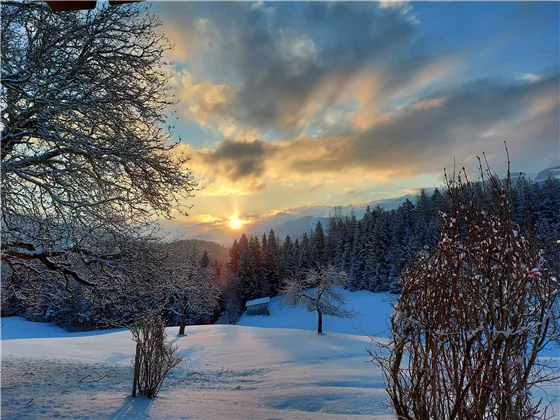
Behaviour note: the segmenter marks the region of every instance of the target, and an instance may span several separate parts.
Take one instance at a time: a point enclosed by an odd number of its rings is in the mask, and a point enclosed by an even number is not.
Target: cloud
[[[267,184],[276,184],[294,187],[303,182],[311,182],[306,191],[357,179],[368,179],[383,182],[396,177],[412,177],[428,173],[437,173],[453,163],[454,157],[467,163],[475,163],[471,156],[484,152],[499,156],[503,151],[503,140],[507,141],[511,152],[520,158],[558,149],[560,105],[556,75],[531,84],[506,84],[482,80],[453,89],[435,93],[433,97],[423,98],[387,117],[368,129],[331,137],[320,136],[316,137],[302,136],[289,140],[267,142],[262,140],[240,141],[225,140],[212,149],[194,151],[193,160],[206,170],[212,180],[206,194],[253,194],[264,191]],[[345,193],[351,195],[357,192],[350,187]]]
[[[408,0],[379,0],[379,5],[384,9],[391,7],[406,7],[410,6],[410,1]]]
[[[522,119],[533,126],[540,123],[541,128],[533,132],[530,142],[553,151],[559,135],[558,98],[558,75],[539,82],[523,85],[503,85],[481,81],[464,86],[454,92],[445,92],[446,99],[436,98],[425,99],[404,110],[387,121],[359,134],[338,140],[339,144],[316,159],[298,158],[292,162],[291,169],[305,173],[327,171],[335,172],[360,167],[364,168],[393,169],[395,173],[410,176],[439,170],[443,164],[442,159],[460,153],[467,155],[474,148],[490,151],[503,147],[503,140],[527,143],[519,135],[508,130],[508,136],[503,132],[491,145],[479,142],[474,134],[486,132],[499,124],[511,125]]]
[[[239,142],[227,140],[219,145],[215,150],[203,152],[205,162],[210,166],[215,165],[219,168],[218,171],[227,176],[234,181],[244,178],[251,177],[255,178],[261,176],[264,171],[265,142],[257,140],[250,142]]]
[[[367,79],[366,74],[375,72],[371,62],[382,60],[394,51],[404,49],[416,31],[414,24],[404,17],[401,10],[390,8],[384,9],[375,4],[313,3],[282,4],[282,12],[275,16],[274,25],[264,24],[257,18],[249,14],[245,26],[236,26],[222,15],[213,16],[211,28],[218,28],[219,35],[213,37],[219,46],[207,54],[210,65],[206,67],[213,73],[212,80],[223,79],[235,80],[229,93],[228,106],[214,109],[228,120],[232,118],[237,128],[248,127],[275,131],[283,135],[301,132],[314,118],[319,119],[341,93],[345,93],[345,87],[349,80],[359,77],[364,83]],[[254,2],[248,9],[261,10],[263,5]],[[320,93],[325,85],[329,85],[327,94]],[[410,77],[401,72],[400,78]],[[396,73],[386,68],[387,74]],[[200,74],[209,73],[205,68]],[[201,119],[202,125],[209,120]]]
[[[259,10],[265,13],[273,13],[276,9],[273,7],[266,7],[264,1],[260,0],[260,1],[253,3],[250,8],[252,10]]]
[[[408,3],[278,3],[273,13],[262,13],[268,2],[250,4],[210,4],[169,6],[171,10],[189,10],[189,19],[182,23],[186,32],[200,38],[196,58],[190,53],[184,65],[176,68],[173,87],[181,100],[181,110],[188,119],[222,134],[224,140],[200,150],[191,150],[192,165],[207,187],[199,194],[208,196],[255,195],[279,186],[292,188],[295,194],[328,188],[358,179],[379,182],[438,172],[456,156],[460,162],[484,151],[499,155],[505,139],[511,144],[510,151],[519,151],[520,155],[543,153],[549,156],[558,138],[558,74],[522,74],[513,80],[476,78],[467,72],[472,68],[470,61],[481,49],[469,47],[427,47],[429,40],[413,17],[413,5]]]
[[[170,81],[170,85],[175,91],[180,101],[178,106],[180,110],[187,119],[194,121],[203,126],[207,126],[213,123],[225,123],[230,112],[228,107],[235,92],[235,88],[226,84],[215,84],[209,81],[199,80],[190,72],[186,69],[174,73]]]
[[[278,138],[329,131],[333,135],[354,130],[366,130],[387,119],[385,114],[388,102],[413,95],[456,72],[460,58],[457,52],[424,53],[414,43],[419,34],[418,25],[408,19],[412,5],[405,3],[386,5],[374,3],[282,3],[272,23],[251,14],[265,6],[258,1],[245,9],[228,5],[220,11],[211,3],[198,12],[203,16],[184,23],[185,33],[208,34],[208,44],[204,46],[204,60],[180,71],[176,87],[188,118],[206,127],[212,126],[227,138],[239,138],[242,130],[250,129],[268,133]],[[332,115],[341,112],[353,114],[352,118],[336,124],[332,124]]]
[[[411,108],[415,110],[424,110],[426,109],[437,108],[441,106],[446,102],[446,98],[435,98],[431,99],[428,99],[422,100],[413,104]]]
[[[541,76],[540,76],[536,74],[529,73],[525,74],[522,74],[517,77],[517,81],[518,80],[522,82],[531,83],[537,82],[541,80]]]
[[[184,11],[187,20],[177,20],[176,16],[172,16],[171,10],[163,9],[161,12],[165,22],[162,31],[175,47],[165,54],[171,59],[177,62],[185,62],[201,56],[204,53],[219,45],[219,32],[209,19],[200,17],[191,18],[193,11],[190,7]]]

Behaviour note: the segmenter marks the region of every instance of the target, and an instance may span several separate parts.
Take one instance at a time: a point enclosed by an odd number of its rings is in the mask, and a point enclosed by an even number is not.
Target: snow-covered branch
[[[285,300],[284,304],[290,306],[303,306],[309,311],[316,311],[318,315],[318,333],[322,333],[322,316],[326,315],[343,318],[351,318],[356,316],[355,312],[345,308],[346,302],[344,295],[337,291],[336,287],[343,287],[346,283],[346,273],[338,271],[332,266],[328,266],[320,269],[310,269],[303,278],[295,276],[290,277],[286,280],[283,292],[285,295]]]

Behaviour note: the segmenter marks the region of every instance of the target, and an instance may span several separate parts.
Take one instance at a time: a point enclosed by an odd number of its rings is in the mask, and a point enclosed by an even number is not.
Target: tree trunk
[[[136,348],[134,371],[133,384],[132,397],[136,397],[136,393],[139,381],[140,369],[140,343],[137,343]]]
[[[317,310],[318,314],[318,334],[322,334],[322,312],[319,310]]]
[[[188,307],[186,303],[185,303],[182,308],[182,313],[180,327],[178,335],[184,335],[185,333],[186,322],[188,310]]]

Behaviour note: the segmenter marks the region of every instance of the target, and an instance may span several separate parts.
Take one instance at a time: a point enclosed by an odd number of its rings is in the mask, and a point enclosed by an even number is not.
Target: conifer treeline
[[[422,189],[413,204],[408,198],[395,210],[387,211],[378,206],[372,209],[368,207],[362,219],[358,220],[354,214],[343,215],[340,208],[335,208],[334,214],[330,215],[326,227],[318,222],[314,230],[295,239],[288,236],[283,240],[277,238],[273,230],[259,238],[242,235],[239,240],[235,240],[230,250],[229,269],[237,278],[237,291],[241,300],[245,301],[265,296],[273,296],[279,292],[284,278],[291,275],[304,275],[306,269],[331,264],[348,274],[347,288],[351,290],[369,290],[373,292],[398,291],[399,273],[420,253],[428,250],[437,243],[439,232],[439,212],[445,210],[447,198],[436,188],[431,195]],[[560,180],[550,178],[542,183],[521,179],[510,200],[518,224],[526,228],[530,226],[558,233],[560,214]]]

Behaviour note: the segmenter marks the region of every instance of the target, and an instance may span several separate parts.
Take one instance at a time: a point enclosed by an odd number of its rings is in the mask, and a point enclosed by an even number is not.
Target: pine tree
[[[237,275],[237,285],[239,295],[243,302],[253,299],[261,297],[261,286],[259,282],[257,271],[257,266],[255,258],[254,240],[251,239],[252,247],[244,233],[239,240],[239,255]]]
[[[251,254],[252,254],[254,266],[252,279],[251,281],[256,284],[259,291],[258,296],[255,296],[256,298],[264,296],[268,296],[270,293],[270,286],[267,279],[263,276],[263,261],[261,249],[261,244],[257,236],[253,236],[255,237],[251,237],[249,245]]]
[[[208,268],[210,264],[210,261],[207,250],[204,250],[199,263],[200,267],[204,269]]]
[[[322,267],[325,263],[325,240],[324,233],[321,222],[318,221],[312,235],[311,242],[311,264],[316,267]]]
[[[365,263],[367,259],[367,243],[365,239],[365,215],[363,219],[357,223],[357,227],[355,231],[355,237],[354,241],[355,245],[353,249],[350,267],[350,273],[348,281],[348,286],[352,291],[365,289],[364,275],[363,277]],[[369,207],[366,213],[367,215],[369,212]]]
[[[266,252],[264,259],[264,268],[266,271],[266,275],[270,288],[270,293],[274,295],[278,294],[281,279],[279,271],[279,265],[280,251],[274,230],[270,229]]]
[[[301,244],[299,238],[296,238],[294,242],[294,267],[296,275],[302,271],[301,260],[301,253],[302,255]]]
[[[350,217],[345,218],[343,233],[343,254],[341,263],[343,271],[350,273],[351,267],[353,262],[355,249],[355,239],[357,227],[357,220],[355,215],[352,210]]]
[[[240,246],[235,238],[234,242],[229,251],[230,259],[228,266],[229,269],[231,273],[237,274],[238,270],[238,265],[240,254]]]
[[[312,263],[311,258],[311,246],[309,236],[304,232],[300,246],[299,265],[298,269],[300,273],[302,273],[310,268]]]
[[[280,269],[281,275],[281,282],[283,282],[286,277],[295,275],[297,267],[296,260],[296,248],[289,235],[285,239],[282,248]]]
[[[398,290],[400,273],[415,260],[428,252],[439,240],[439,213],[450,211],[448,199],[436,188],[431,195],[421,189],[415,205],[408,198],[395,210],[388,212],[377,206],[373,209],[368,206],[362,219],[358,220],[353,212],[344,218],[338,206],[329,217],[326,234],[320,221],[310,233],[304,233],[303,237],[294,241],[288,236],[282,246],[273,231],[263,235],[259,251],[254,243],[253,259],[256,267],[255,271],[262,293],[276,293],[282,280],[292,274],[300,275],[310,268],[332,265],[337,269],[347,273],[347,288],[354,290],[368,289],[374,291]],[[555,232],[560,232],[560,181],[551,177],[541,184],[520,178],[516,189],[508,192],[515,221],[522,227],[522,233],[527,235],[527,227],[534,228],[542,238],[552,238]],[[242,236],[239,242],[235,241],[230,251],[230,271],[236,273],[240,249],[247,245],[247,239]],[[479,194],[484,194],[479,183],[475,183],[472,188]],[[530,213],[533,217],[528,219]]]

